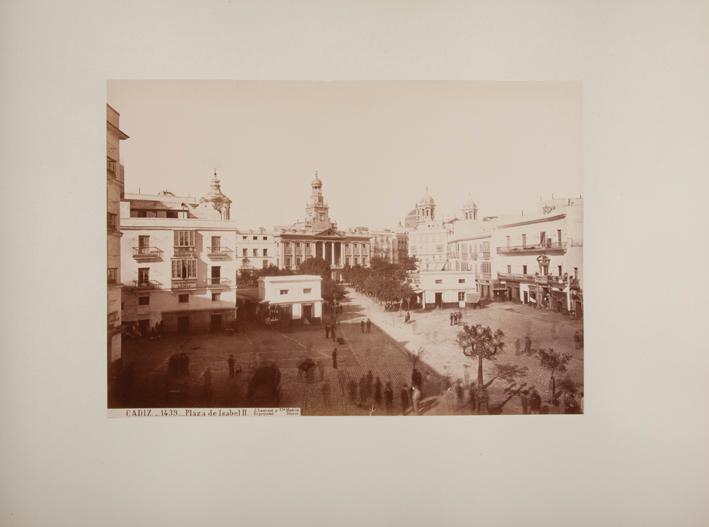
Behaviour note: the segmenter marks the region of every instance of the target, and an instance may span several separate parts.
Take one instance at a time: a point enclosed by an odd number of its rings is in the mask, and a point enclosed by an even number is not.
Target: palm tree
[[[567,370],[567,365],[572,357],[570,354],[564,354],[557,352],[552,348],[545,350],[544,348],[537,350],[537,356],[540,362],[541,367],[550,371],[551,375],[550,382],[550,391],[549,402],[553,403],[556,397],[556,384],[555,373],[565,373]]]

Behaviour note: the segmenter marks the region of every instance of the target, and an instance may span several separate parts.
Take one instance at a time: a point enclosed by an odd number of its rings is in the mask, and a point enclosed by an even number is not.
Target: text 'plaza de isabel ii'
[[[118,128],[119,114],[109,106],[107,110],[108,190],[108,313],[110,361],[120,357],[120,327],[137,326],[143,335],[157,327],[166,332],[218,330],[233,323],[237,315],[237,275],[241,269],[263,269],[271,266],[294,271],[308,258],[323,258],[331,267],[333,278],[340,279],[345,266],[369,266],[373,257],[396,263],[407,256],[416,257],[417,271],[411,274],[418,307],[464,307],[485,298],[531,304],[537,307],[581,314],[582,304],[583,199],[579,198],[540,201],[538,211],[516,217],[479,216],[478,206],[469,196],[462,207],[462,215],[440,219],[434,198],[427,191],[397,229],[372,230],[361,226],[342,231],[332,217],[323,193],[323,182],[316,172],[311,182],[304,219],[283,227],[242,229],[232,217],[232,200],[222,192],[217,171],[210,176],[207,192],[200,198],[178,196],[166,190],[155,194],[123,194],[123,168],[119,163],[118,143],[129,137]],[[308,313],[320,314],[319,307]]]

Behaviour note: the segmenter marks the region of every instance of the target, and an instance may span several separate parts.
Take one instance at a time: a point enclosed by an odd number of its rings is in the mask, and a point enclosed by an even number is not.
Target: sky
[[[427,190],[436,201],[439,217],[458,214],[469,195],[477,203],[480,216],[513,214],[535,210],[539,197],[569,197],[582,195],[582,94],[579,82],[378,81],[164,81],[122,80],[108,82],[108,103],[120,113],[120,127],[130,138],[121,143],[121,161],[125,168],[125,191],[150,194],[166,189],[178,195],[200,196],[208,191],[209,180],[215,168],[222,182],[222,191],[232,199],[232,219],[245,228],[289,224],[303,218],[313,176],[317,169],[331,216],[342,227],[395,228]]]

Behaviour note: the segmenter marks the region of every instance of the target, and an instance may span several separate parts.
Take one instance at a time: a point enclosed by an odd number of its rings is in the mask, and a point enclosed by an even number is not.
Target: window
[[[211,251],[216,252],[220,251],[221,247],[221,237],[219,236],[212,236],[211,239]]]
[[[245,258],[249,257],[248,256],[248,250],[247,248],[243,248],[242,251],[242,256]]]
[[[245,240],[247,239],[247,236],[242,236],[242,239]]]
[[[461,283],[462,284],[466,282],[466,280],[464,279],[458,279],[458,283]]]
[[[506,236],[506,247],[508,247],[509,248],[511,244],[511,240],[510,236]]]
[[[196,278],[196,259],[172,259],[172,279],[183,279]]]
[[[147,296],[142,296],[138,297],[138,305],[144,306],[150,304],[150,297],[149,295]]]
[[[311,288],[304,288],[303,291],[304,294],[310,294],[312,290]]]
[[[574,278],[577,279],[578,279],[578,268],[576,267],[574,267]]]
[[[138,243],[139,253],[141,254],[146,253],[150,244],[150,236],[146,235],[139,235],[138,239]]]
[[[562,276],[563,272],[562,274],[562,267],[560,264],[558,267],[558,276]]]
[[[253,236],[253,240],[258,240],[258,236]]]
[[[288,293],[288,289],[284,289],[280,290],[280,295],[287,295]]]
[[[507,265],[507,273],[511,273],[511,265]]]
[[[174,231],[174,245],[177,247],[195,247],[195,231]]]
[[[255,248],[253,250],[253,257],[258,257],[258,250],[259,249]]]
[[[526,247],[527,240],[526,238],[526,234],[522,234],[522,246],[525,247]]]
[[[436,279],[435,282],[435,284],[442,284],[442,279]]]
[[[464,301],[465,299],[465,293],[461,291],[462,292],[458,292],[458,301]]]
[[[265,241],[267,241],[268,237],[267,239],[267,236],[263,236],[262,240],[263,239]]]
[[[168,218],[178,218],[178,211],[167,211],[166,216]]]
[[[561,230],[557,230],[557,240],[560,245],[562,241],[562,232]]]
[[[543,231],[541,232],[540,233],[540,245],[544,246],[545,244],[546,237],[546,233]]]
[[[211,298],[212,301],[220,301],[221,293],[217,293],[219,292],[215,293],[212,293]]]
[[[522,267],[523,271],[523,274],[528,274],[527,271],[527,265],[523,265]]]
[[[118,268],[108,268],[107,271],[107,281],[109,284],[113,284],[117,283],[118,279]]]
[[[139,284],[144,285],[149,283],[149,268],[139,268],[138,271],[138,280]]]
[[[268,266],[268,260],[264,260],[266,259],[262,260],[262,268],[267,268]]]
[[[269,249],[265,248],[263,250],[263,257],[267,257],[268,255],[268,250]]]
[[[181,303],[189,303],[189,294],[179,294],[178,297],[178,302]]]
[[[113,231],[117,230],[117,214],[108,212],[110,213],[107,213],[107,228],[109,231]]]

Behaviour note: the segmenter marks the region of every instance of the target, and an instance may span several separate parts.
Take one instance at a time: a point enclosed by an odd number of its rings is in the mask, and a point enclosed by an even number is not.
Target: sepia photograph
[[[284,409],[303,416],[384,416],[582,414],[584,397],[584,321],[582,130],[582,91],[580,82],[361,81],[242,81],[116,80],[107,82],[106,129],[107,180],[108,368],[108,409],[227,409]]]

